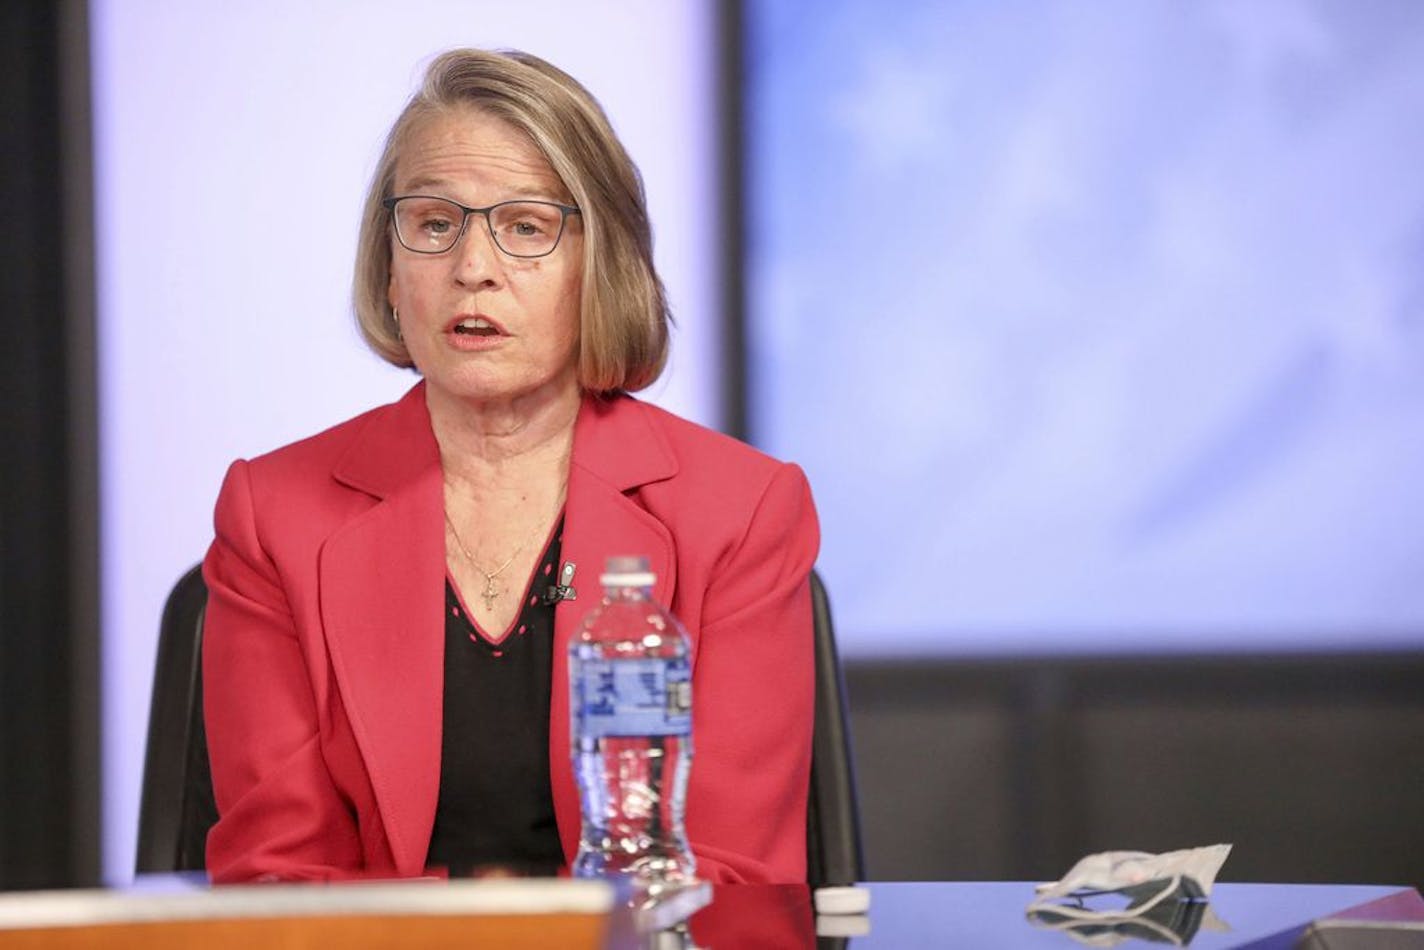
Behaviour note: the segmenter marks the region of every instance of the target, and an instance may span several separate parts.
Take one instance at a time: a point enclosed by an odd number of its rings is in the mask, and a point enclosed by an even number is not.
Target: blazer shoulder
[[[317,433],[259,455],[249,460],[249,466],[270,475],[295,474],[317,467],[329,472],[334,464],[343,456],[366,428],[392,409],[390,404],[368,410]]]
[[[629,404],[643,413],[649,424],[663,436],[672,452],[682,464],[710,464],[721,470],[738,471],[748,476],[761,475],[768,478],[786,464],[764,452],[729,435],[694,422],[655,405],[632,399]]]
[[[692,591],[702,591],[719,575],[723,585],[751,584],[741,593],[721,602],[717,612],[697,614],[703,619],[720,618],[735,610],[727,604],[754,601],[770,573],[784,574],[790,584],[799,585],[814,562],[819,545],[819,525],[810,485],[800,466],[777,459],[741,441],[646,404],[634,403],[677,462],[674,476],[646,484],[639,491],[640,502],[672,532],[679,555],[679,584]],[[701,593],[696,595],[699,612],[710,608]],[[725,580],[734,573],[742,580]]]
[[[366,494],[381,496],[438,456],[424,406],[423,383],[412,388],[400,400],[367,411],[316,434],[254,458],[247,465],[254,491],[263,497],[310,490],[324,496],[337,482]]]
[[[260,455],[232,463],[220,491],[215,516],[219,533],[235,531],[235,524],[256,535],[272,557],[295,555],[304,564],[313,550],[335,525],[370,503],[367,491],[344,489],[337,474],[344,461],[360,452],[361,443],[371,441],[370,433],[386,419],[394,406],[382,406],[365,412],[318,433]]]
[[[768,494],[789,490],[793,496],[810,495],[804,472],[796,464],[784,462],[735,438],[678,416],[658,407],[636,401],[631,403],[663,441],[675,461],[676,475],[667,481],[647,486],[645,497],[652,498],[666,493],[669,503],[684,510],[680,517],[688,516],[686,502],[695,498],[697,504],[693,506],[735,521],[742,515],[748,516],[763,503]]]

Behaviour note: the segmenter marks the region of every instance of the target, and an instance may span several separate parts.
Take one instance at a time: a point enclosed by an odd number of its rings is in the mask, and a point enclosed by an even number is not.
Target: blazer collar
[[[666,526],[641,504],[635,489],[675,476],[679,466],[668,442],[653,422],[652,409],[624,395],[610,399],[585,398],[577,421],[569,477],[561,555],[566,571],[572,564],[577,600],[559,602],[556,608],[550,718],[550,772],[557,825],[566,859],[572,861],[577,851],[581,814],[571,765],[568,648],[578,628],[602,597],[599,576],[609,555],[646,555],[657,578],[654,595],[662,604],[669,604],[676,584],[674,539]]]
[[[378,499],[375,505],[347,521],[329,537],[320,554],[321,610],[332,662],[369,775],[397,868],[404,875],[423,871],[439,793],[444,654],[443,584],[445,572],[442,475],[422,381],[395,404],[373,412],[331,471],[336,481]],[[573,860],[581,818],[570,761],[567,650],[576,629],[602,596],[598,578],[609,555],[647,555],[658,578],[654,596],[669,605],[676,586],[674,539],[666,526],[638,502],[636,489],[675,476],[678,463],[650,408],[626,396],[607,399],[585,397],[576,422],[561,547],[562,561],[574,564],[577,599],[556,606],[549,755],[556,817],[566,857]]]
[[[320,609],[329,652],[345,708],[364,761],[398,873],[412,876],[423,872],[438,794],[444,670],[443,585],[445,572],[442,471],[421,382],[396,403],[371,412],[348,449],[331,470],[336,481],[374,497],[378,501],[342,523],[324,542],[318,559]]]
[[[584,398],[576,425],[572,459],[573,465],[600,479],[615,490],[626,491],[673,477],[677,471],[676,459],[664,435],[653,425],[649,408],[628,396],[617,396],[607,399],[588,396]]]
[[[579,467],[619,492],[673,477],[677,471],[677,460],[661,431],[653,425],[647,408],[627,395],[608,398],[584,396],[576,423],[572,461]],[[426,400],[426,384],[422,379],[397,402],[371,414],[365,427],[332,469],[336,480],[380,499],[439,460],[439,450],[432,431]]]
[[[378,498],[384,498],[434,465],[439,466],[439,449],[433,433],[426,401],[426,385],[423,380],[414,386],[397,402],[368,414],[366,423],[331,471],[337,481]]]

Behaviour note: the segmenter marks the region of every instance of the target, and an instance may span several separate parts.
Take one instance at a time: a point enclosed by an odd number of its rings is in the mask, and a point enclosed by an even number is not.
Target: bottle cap
[[[607,559],[604,572],[600,577],[600,583],[605,587],[650,587],[655,584],[656,576],[650,569],[649,558],[641,556],[612,556]]]
[[[826,915],[863,915],[869,911],[870,893],[866,888],[851,886],[833,886],[816,888],[813,895],[813,902],[817,914]]]

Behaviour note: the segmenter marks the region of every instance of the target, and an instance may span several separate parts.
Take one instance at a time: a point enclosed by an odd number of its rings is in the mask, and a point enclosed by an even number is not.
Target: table
[[[690,941],[709,950],[846,947],[850,950],[911,947],[1054,948],[1068,950],[1083,946],[1064,934],[1032,927],[1023,916],[1034,886],[1024,882],[915,882],[866,884],[872,902],[866,919],[815,917],[808,888],[795,885],[720,885],[710,890],[710,903],[693,912],[682,933],[665,933],[655,939],[636,933],[626,893],[598,882],[559,880],[432,883],[369,883],[319,886],[263,885],[211,889],[186,877],[143,881],[135,890],[0,894],[0,950],[94,946],[137,948],[259,946],[354,950],[367,947],[679,947]],[[1385,886],[1217,883],[1210,904],[1212,914],[1230,929],[1217,931],[1204,924],[1189,944],[1194,950],[1245,947],[1261,950],[1294,947],[1311,920],[1339,915],[1424,921],[1424,898],[1410,888]],[[1126,941],[1122,948],[1150,946],[1142,941]]]
[[[1033,896],[1033,884],[1021,882],[866,883],[871,899],[866,931],[843,942],[851,950],[912,947],[1037,948],[1065,950],[1084,946],[1063,933],[1036,928],[1026,921],[1024,911]],[[1193,950],[1246,947],[1262,950],[1294,947],[1310,921],[1354,911],[1385,900],[1386,917],[1424,921],[1424,899],[1413,889],[1390,886],[1217,883],[1209,905],[1212,914],[1189,943]],[[814,947],[817,928],[826,933],[828,918],[814,919],[805,887],[725,887],[715,888],[712,904],[692,917],[691,932],[700,947]],[[1126,948],[1153,946],[1146,941],[1130,940],[1120,945]],[[1230,929],[1209,929],[1213,917]]]

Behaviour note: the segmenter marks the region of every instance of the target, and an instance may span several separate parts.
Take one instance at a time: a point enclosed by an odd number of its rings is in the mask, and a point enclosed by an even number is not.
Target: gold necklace
[[[523,549],[527,541],[521,543],[512,553],[507,560],[492,572],[486,571],[480,566],[463,542],[447,511],[445,515],[445,521],[457,546],[469,564],[485,578],[484,590],[478,595],[484,600],[487,611],[493,611],[494,602],[504,593],[506,587],[496,583],[496,579],[504,570],[508,568],[515,558]]]

